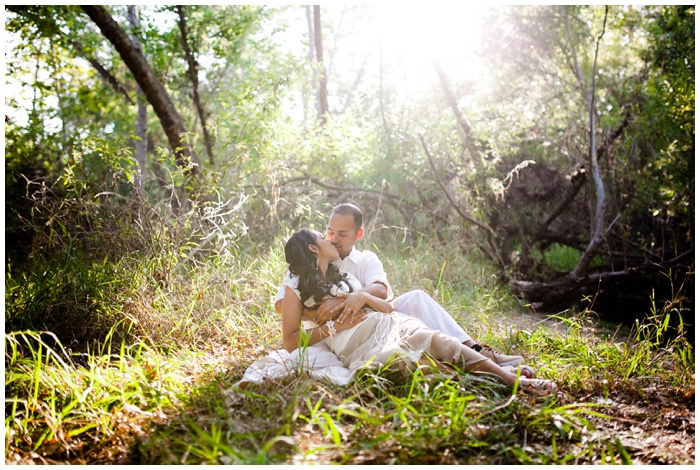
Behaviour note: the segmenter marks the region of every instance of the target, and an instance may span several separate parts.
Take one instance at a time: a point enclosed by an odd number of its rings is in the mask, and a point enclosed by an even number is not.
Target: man
[[[362,211],[353,204],[343,203],[333,209],[327,228],[327,237],[339,251],[341,262],[340,269],[354,275],[364,287],[359,290],[390,301],[393,297],[393,292],[387,279],[381,262],[375,253],[367,250],[363,251],[355,249],[354,245],[364,235]],[[522,374],[529,377],[533,375],[532,369],[523,365],[524,359],[520,356],[503,355],[478,345],[457,323],[446,311],[425,292],[416,289],[392,300],[393,307],[398,311],[421,320],[430,328],[454,337],[467,346],[472,348],[502,367],[513,368],[521,364]],[[338,314],[336,321],[342,323],[360,311],[364,304],[361,296],[351,292],[346,298],[334,298],[324,301],[316,311],[306,311],[305,315],[320,325]],[[281,286],[275,299],[275,308],[278,313],[282,313],[282,302],[285,286]]]

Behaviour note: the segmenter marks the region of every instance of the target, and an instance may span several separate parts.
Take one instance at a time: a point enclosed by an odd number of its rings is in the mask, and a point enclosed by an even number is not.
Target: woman
[[[311,308],[323,299],[330,297],[342,297],[360,286],[357,280],[345,273],[341,273],[335,264],[339,259],[338,251],[321,233],[307,229],[302,229],[294,234],[285,245],[285,255],[291,275],[285,281],[285,293],[283,301],[283,341],[285,349],[290,352],[306,344],[313,344],[325,340],[331,349],[352,373],[365,366],[375,366],[385,364],[390,360],[403,360],[409,368],[419,363],[430,364],[432,358],[442,363],[442,370],[450,370],[444,364],[455,365],[473,374],[492,374],[507,385],[512,386],[516,381],[516,375],[502,368],[484,356],[460,343],[457,339],[428,328],[423,322],[395,311],[390,302],[365,293],[365,315],[342,323],[331,320],[325,324],[311,328],[302,336],[303,308]],[[557,387],[552,381],[523,378],[519,380],[520,388],[533,393],[554,393]]]

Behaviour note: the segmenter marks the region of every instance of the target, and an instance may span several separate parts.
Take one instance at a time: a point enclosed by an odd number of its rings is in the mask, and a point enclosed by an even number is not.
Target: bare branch
[[[454,200],[442,181],[438,173],[432,158],[422,135],[419,135],[423,147],[431,168],[436,178],[436,181],[442,190],[451,206],[457,211],[460,216],[472,224],[477,226],[491,235],[493,234],[493,230],[488,226],[479,221],[468,214]]]
[[[503,261],[499,255],[499,252],[493,241],[494,232],[492,228],[476,219],[465,212],[461,207],[452,197],[450,193],[444,185],[438,173],[422,134],[419,135],[422,145],[438,184],[442,190],[450,204],[464,220],[476,226],[485,232],[488,244],[488,248],[484,247],[476,241],[477,247],[488,256],[496,263],[500,266],[505,268]],[[507,271],[504,275],[508,276]]]
[[[348,108],[352,100],[354,93],[358,86],[365,72],[366,65],[371,55],[371,53],[366,54],[363,62],[347,94],[343,107],[340,112],[342,115]]]
[[[146,162],[148,150],[148,122],[147,100],[140,86],[137,83],[137,113],[136,138],[134,156],[139,166],[139,173],[135,179],[134,186],[134,193],[138,198],[142,195],[144,187],[144,179],[146,168]],[[128,5],[128,19],[133,33],[140,27],[139,14],[136,5]],[[135,34],[132,34],[132,40],[136,48],[141,51],[141,45]]]
[[[320,5],[314,5],[313,10],[315,47],[317,63],[319,68],[319,74],[320,78],[319,83],[319,116],[322,125],[326,122],[328,111],[327,84],[327,78],[324,63],[322,41],[321,20]]]
[[[595,96],[595,79],[600,42],[605,32],[607,20],[608,8],[606,5],[603,26],[601,33],[597,39],[592,74],[592,80],[591,87],[588,93],[589,119],[589,165],[592,176],[592,181],[595,191],[596,206],[591,239],[588,247],[580,259],[577,265],[569,275],[573,278],[580,277],[587,268],[605,237],[604,222],[606,205],[604,184],[600,172],[597,154],[596,141]]]
[[[447,78],[437,59],[433,58],[432,60],[433,66],[437,74],[447,101],[456,117],[465,135],[465,139],[463,142],[463,151],[468,151],[473,162],[481,166],[481,159],[473,138],[471,127],[459,108],[456,97],[452,91],[447,80]]]
[[[199,89],[198,69],[199,65],[192,50],[189,45],[189,31],[187,25],[186,16],[182,5],[177,5],[176,8],[179,19],[179,26],[181,34],[181,40],[183,47],[186,61],[188,65],[187,75],[192,85],[192,91],[193,99],[201,124],[205,146],[209,159],[210,164],[214,166],[213,146],[207,123],[207,116],[201,101]]]

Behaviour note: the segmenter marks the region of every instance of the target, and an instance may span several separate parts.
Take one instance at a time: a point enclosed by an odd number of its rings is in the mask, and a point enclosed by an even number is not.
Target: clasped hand
[[[365,292],[354,292],[352,293],[340,293],[337,297],[326,300],[321,303],[315,312],[310,312],[306,315],[316,323],[320,325],[332,319],[341,324],[348,322],[356,323],[359,316],[364,317],[364,312],[361,311],[366,302]]]

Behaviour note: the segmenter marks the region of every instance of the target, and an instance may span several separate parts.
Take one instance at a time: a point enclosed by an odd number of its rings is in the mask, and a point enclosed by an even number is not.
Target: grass
[[[550,268],[559,272],[572,272],[577,265],[582,254],[582,252],[572,247],[561,245],[557,243],[553,243],[542,252],[538,251],[534,251],[531,255],[534,259],[544,263]],[[589,267],[592,268],[603,266],[604,260],[597,254],[591,261]]]
[[[134,254],[111,262],[88,260],[72,253],[45,273],[38,266],[6,276],[6,309],[15,325],[37,325],[31,314],[60,306],[91,323],[107,318],[90,342],[71,344],[70,334],[17,328],[5,334],[6,463],[145,464],[296,464],[305,463],[382,464],[603,464],[648,463],[614,431],[611,402],[625,396],[650,401],[648,382],[665,385],[666,399],[694,390],[694,354],[683,337],[668,335],[681,307],[680,299],[653,309],[650,322],[632,329],[626,339],[614,334],[599,334],[594,312],[563,312],[539,324],[521,325],[517,317],[527,312],[496,280],[485,261],[459,245],[401,247],[379,251],[397,294],[420,287],[442,303],[474,337],[504,352],[518,352],[537,368],[540,376],[555,380],[563,391],[558,398],[532,398],[487,378],[467,375],[445,376],[427,367],[407,376],[391,370],[363,371],[348,387],[339,387],[301,375],[240,390],[234,386],[250,363],[281,347],[280,320],[269,303],[284,272],[280,243],[266,252],[237,246],[234,257],[173,257],[155,249],[150,255]],[[376,246],[391,246],[389,240],[376,240]]]

